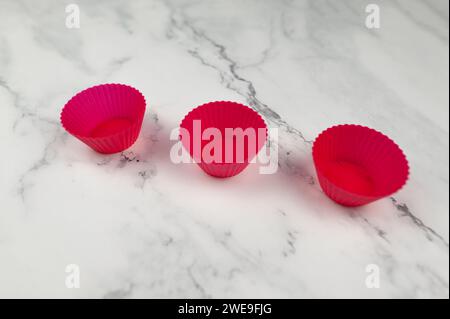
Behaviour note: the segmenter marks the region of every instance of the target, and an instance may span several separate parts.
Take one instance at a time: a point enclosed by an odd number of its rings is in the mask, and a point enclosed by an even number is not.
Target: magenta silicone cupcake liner
[[[65,105],[61,113],[60,119],[65,130],[98,152],[107,154],[120,152],[130,147],[138,138],[141,128],[146,106],[146,102],[144,96],[136,89],[130,86],[122,84],[103,84],[88,88],[80,92],[70,99]]]
[[[190,154],[196,163],[208,174],[215,177],[230,177],[238,174],[244,170],[255,157],[267,140],[267,127],[261,116],[254,110],[242,104],[228,101],[214,101],[198,106],[187,114],[180,124],[180,128],[186,130],[189,134],[189,138],[180,137],[184,147]],[[221,137],[221,155],[217,157],[212,161],[208,161],[205,157],[205,151],[210,141],[201,138],[210,129],[214,129]],[[248,139],[240,140],[234,136],[228,136],[229,129],[237,133],[241,130],[254,134],[251,144]],[[196,122],[200,123],[199,132],[199,136],[196,136],[195,129]],[[196,150],[194,146],[196,142],[200,145]]]
[[[336,202],[345,206],[361,206],[390,195],[396,192],[404,186],[408,179],[409,173],[409,167],[408,162],[403,152],[398,145],[385,135],[373,129],[358,125],[339,125],[327,129],[318,136],[313,145],[313,157],[320,185],[326,195]]]

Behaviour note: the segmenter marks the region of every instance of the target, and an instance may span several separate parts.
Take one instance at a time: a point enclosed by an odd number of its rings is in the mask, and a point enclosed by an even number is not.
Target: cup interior
[[[409,169],[407,161],[402,151],[391,139],[379,132],[366,127],[355,125],[343,125],[333,127],[323,132],[314,143],[313,153],[314,161],[318,171],[336,186],[351,193],[372,197],[383,197],[394,193],[404,185],[408,177]]]

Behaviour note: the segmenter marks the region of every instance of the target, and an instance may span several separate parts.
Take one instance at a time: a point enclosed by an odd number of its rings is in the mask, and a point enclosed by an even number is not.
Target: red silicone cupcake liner
[[[339,125],[327,129],[318,136],[313,145],[313,158],[317,173],[319,182],[325,194],[337,203],[346,206],[361,206],[390,195],[402,188],[408,180],[409,168],[407,160],[401,149],[390,138],[375,130],[357,125]]]
[[[267,127],[264,121],[260,115],[249,107],[238,103],[227,101],[217,101],[201,105],[189,112],[181,122],[180,127],[188,132],[189,136],[185,137],[180,133],[180,138],[184,147],[190,154],[196,163],[209,175],[222,178],[229,177],[236,175],[243,171],[254,158],[264,145],[267,139]],[[211,142],[216,138],[216,135],[210,135],[208,139],[201,137],[212,129],[220,133],[221,139],[216,140],[221,148],[221,152],[216,154],[216,149],[207,154],[213,154],[214,159],[212,160],[205,157],[205,151],[210,150]],[[249,138],[239,139],[228,134],[230,130],[241,130],[244,132],[255,132],[251,143]],[[201,126],[198,131],[195,122]]]
[[[103,84],[86,89],[78,93],[67,102],[62,111],[60,119],[65,130],[98,152],[108,154],[120,152],[130,147],[136,141],[141,129],[146,106],[145,98],[137,89],[123,84]]]

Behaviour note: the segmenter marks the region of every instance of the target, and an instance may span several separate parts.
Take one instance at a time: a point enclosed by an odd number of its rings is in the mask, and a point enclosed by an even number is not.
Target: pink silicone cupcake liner
[[[130,147],[137,139],[140,132],[146,107],[145,97],[138,90],[130,86],[119,84],[103,84],[86,89],[78,93],[67,102],[62,111],[61,116],[61,122],[65,130],[98,152],[107,154],[120,152]]]
[[[345,206],[361,206],[390,195],[402,188],[407,181],[409,174],[409,168],[407,160],[401,149],[390,138],[375,130],[357,125],[339,125],[327,129],[318,136],[313,145],[313,158],[317,173],[319,182],[325,194],[338,203]]]
[[[246,106],[238,103],[227,101],[217,101],[204,104],[194,109],[185,116],[180,125],[180,128],[186,130],[189,134],[189,138],[185,137],[180,133],[180,138],[184,147],[190,154],[196,163],[208,174],[215,177],[230,177],[238,174],[243,171],[254,158],[264,145],[267,139],[267,127],[264,121],[258,113]],[[213,138],[205,139],[202,138],[203,134],[211,130],[216,128],[222,138],[219,142],[222,150],[220,155],[215,154],[215,150],[211,154],[216,155],[213,160],[208,160],[205,156],[205,152]],[[251,143],[249,139],[239,139],[228,134],[230,130],[240,129],[244,131],[250,128],[256,136]],[[201,127],[197,133],[195,122],[200,123]],[[194,145],[198,145],[197,149]]]

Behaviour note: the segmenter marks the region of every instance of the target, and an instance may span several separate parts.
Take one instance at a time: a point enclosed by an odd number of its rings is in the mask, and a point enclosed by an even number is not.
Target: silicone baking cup
[[[243,171],[254,158],[264,145],[267,139],[267,127],[264,121],[258,113],[246,106],[235,102],[225,101],[216,101],[201,105],[189,112],[181,122],[180,127],[188,132],[188,137],[180,133],[180,138],[184,148],[188,151],[196,163],[208,174],[212,176],[221,178],[230,177],[238,174]],[[222,147],[219,160],[206,160],[204,151],[211,139],[204,139],[205,130],[212,129],[210,128],[219,130],[221,138],[220,143]],[[239,139],[234,136],[229,136],[229,129],[240,129],[245,130],[251,128],[256,134],[255,143],[249,143],[248,139]],[[195,122],[200,126],[196,132]],[[199,147],[195,147],[196,142]]]
[[[390,138],[375,130],[357,125],[339,125],[327,129],[318,136],[313,145],[313,158],[317,173],[319,182],[325,194],[337,203],[346,206],[361,206],[390,195],[402,188],[407,181],[409,174],[409,168],[407,160],[401,149]]]
[[[60,119],[65,130],[98,152],[108,154],[120,152],[130,147],[137,139],[140,132],[146,107],[145,97],[136,89],[122,84],[103,84],[83,90],[70,99],[65,105],[62,111]]]

